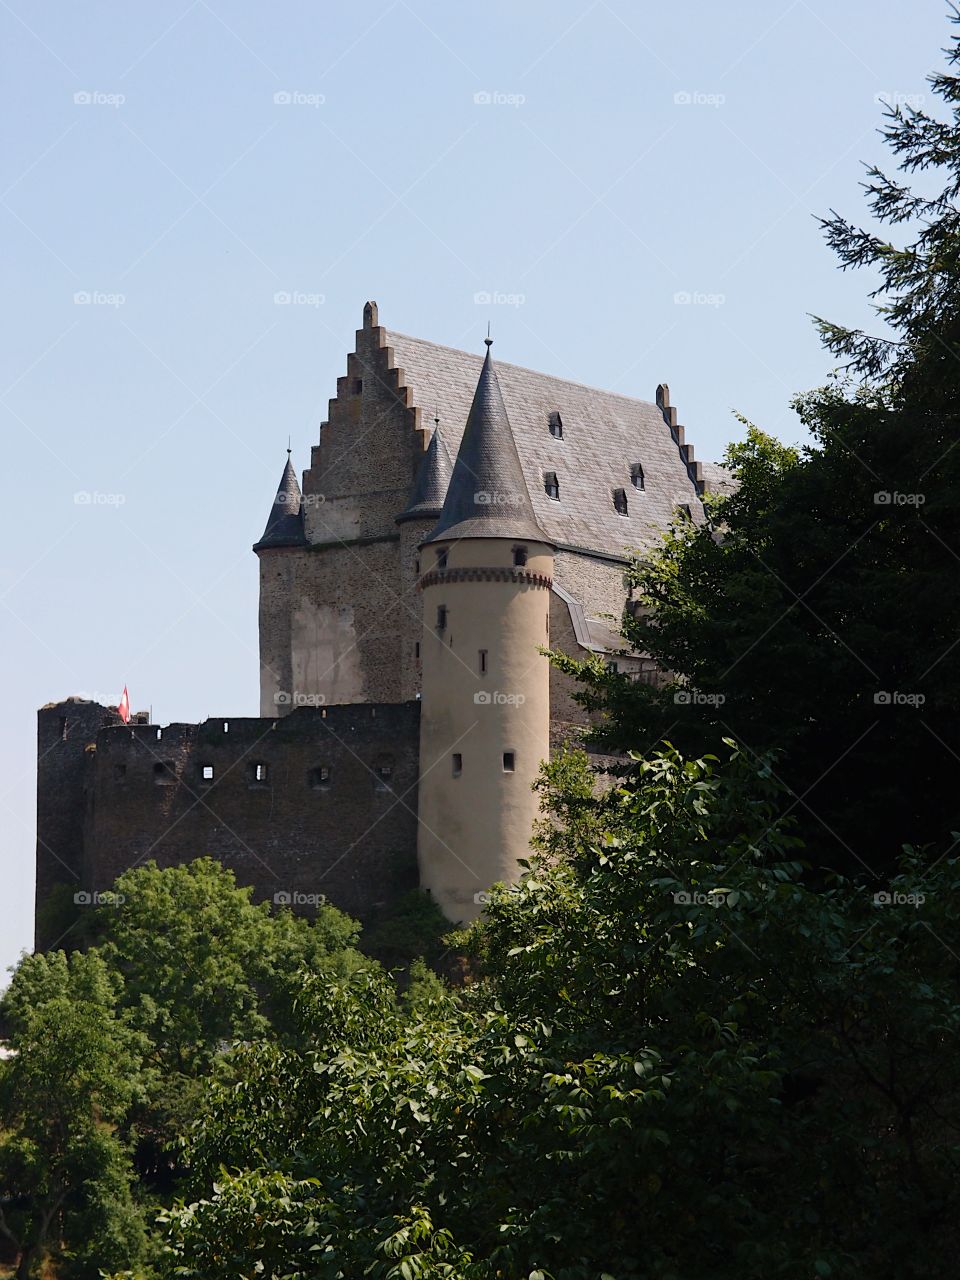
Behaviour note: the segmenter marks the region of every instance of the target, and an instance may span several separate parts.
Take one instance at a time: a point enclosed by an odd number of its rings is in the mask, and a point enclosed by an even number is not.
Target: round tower
[[[421,882],[451,921],[467,921],[479,914],[491,884],[516,879],[519,860],[528,856],[531,829],[539,808],[532,788],[549,750],[549,663],[539,650],[548,645],[553,548],[536,522],[490,353],[488,349],[439,521],[420,548],[423,616],[418,856]]]

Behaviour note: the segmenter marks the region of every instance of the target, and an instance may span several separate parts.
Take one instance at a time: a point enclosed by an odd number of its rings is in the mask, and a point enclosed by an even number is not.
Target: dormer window
[[[622,516],[628,516],[629,513],[626,492],[623,488],[613,489],[613,503],[615,511]]]
[[[563,426],[561,416],[559,411],[554,411],[549,414],[548,424],[550,435],[558,439],[563,439]]]
[[[437,550],[436,561],[437,569],[441,570],[447,568],[448,552],[448,548],[441,548]]]
[[[513,547],[513,563],[515,567],[522,567],[527,564],[528,552],[526,547]]]
[[[643,469],[640,463],[634,463],[631,467],[631,481],[634,488],[640,491],[645,490],[645,478]]]
[[[544,490],[547,496],[552,500],[559,501],[560,494],[557,476],[555,472],[549,471],[543,473]]]

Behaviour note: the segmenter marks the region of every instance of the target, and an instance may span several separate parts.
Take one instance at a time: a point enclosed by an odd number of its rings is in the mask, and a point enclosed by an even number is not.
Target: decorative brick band
[[[477,582],[482,581],[511,582],[549,590],[552,586],[552,578],[543,574],[533,573],[517,567],[466,567],[432,571],[422,576],[419,583],[420,588],[455,582]]]

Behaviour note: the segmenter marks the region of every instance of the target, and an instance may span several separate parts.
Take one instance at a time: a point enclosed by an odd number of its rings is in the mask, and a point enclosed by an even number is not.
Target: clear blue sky
[[[4,283],[0,381],[4,450],[0,590],[5,692],[0,744],[3,841],[0,964],[9,965],[32,939],[36,707],[75,692],[116,702],[123,684],[160,722],[257,713],[257,562],[250,549],[268,514],[289,434],[302,470],[369,296],[388,327],[476,350],[491,319],[499,358],[648,399],[665,379],[700,458],[717,458],[738,430],[733,408],[787,440],[801,435],[788,399],[830,370],[806,313],[866,324],[865,278],[839,274],[811,215],[833,208],[861,217],[861,161],[881,159],[879,94],[919,95],[949,33],[942,0],[781,0],[643,5],[614,0],[453,4],[430,0],[375,0],[369,5],[202,0],[146,5],[0,2]],[[122,502],[75,503],[76,492],[122,496]],[[309,295],[310,301],[277,306],[280,292]]]

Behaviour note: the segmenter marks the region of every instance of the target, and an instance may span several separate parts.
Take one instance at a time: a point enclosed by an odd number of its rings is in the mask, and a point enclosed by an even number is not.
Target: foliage
[[[167,1214],[172,1275],[253,1275],[259,1258],[277,1278],[444,1275],[473,1280],[540,1274],[560,1280],[842,1275],[919,1276],[934,1273],[951,1251],[957,1210],[957,1069],[945,1049],[958,1029],[957,864],[946,858],[933,870],[912,854],[889,893],[923,895],[925,903],[881,905],[851,881],[813,889],[803,884],[796,839],[777,818],[783,795],[773,775],[736,751],[722,768],[714,759],[686,760],[671,749],[638,763],[638,781],[621,789],[603,845],[572,860],[541,859],[515,889],[497,894],[479,931],[489,973],[455,1005],[446,1000],[404,1013],[377,975],[310,979],[298,1007],[305,1050],[247,1045],[234,1055],[235,1080],[213,1087],[210,1108],[192,1135],[193,1196]],[[402,1234],[419,1221],[420,1239]]]

